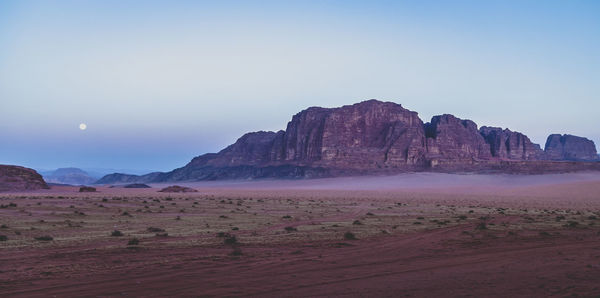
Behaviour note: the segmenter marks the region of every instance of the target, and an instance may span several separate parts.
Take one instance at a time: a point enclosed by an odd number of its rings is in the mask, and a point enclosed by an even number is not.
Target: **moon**
[[[79,129],[82,130],[86,130],[87,126],[85,123],[81,123],[79,126]]]

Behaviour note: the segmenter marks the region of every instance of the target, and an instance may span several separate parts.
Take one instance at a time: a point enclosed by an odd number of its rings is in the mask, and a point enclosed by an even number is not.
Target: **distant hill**
[[[493,172],[529,174],[586,170],[600,170],[600,163],[594,142],[583,137],[555,134],[549,136],[543,150],[538,144],[534,144],[525,134],[498,127],[478,127],[476,123],[447,114],[435,116],[426,124],[420,119],[417,112],[407,110],[397,103],[370,100],[359,103],[335,108],[311,107],[293,116],[286,129],[276,132],[259,131],[245,134],[233,144],[217,153],[204,154],[195,158],[185,166],[166,173],[155,173],[144,175],[111,174],[101,178],[102,183],[128,182],[134,183],[211,180],[225,179],[286,178],[302,178],[373,174],[388,174],[412,171],[463,172]]]
[[[0,191],[18,191],[29,190],[48,189],[49,187],[43,179],[42,176],[32,169],[13,165],[0,165]]]
[[[92,184],[98,179],[91,176],[86,172],[78,168],[60,168],[53,171],[47,172],[43,172],[43,176],[45,180],[49,183],[54,183],[76,185],[85,185]]]

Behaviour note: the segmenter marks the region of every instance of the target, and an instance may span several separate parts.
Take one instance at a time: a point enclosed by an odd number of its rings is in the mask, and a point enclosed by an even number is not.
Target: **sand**
[[[251,296],[270,297],[293,296],[368,296],[372,297],[423,296],[592,296],[600,295],[600,173],[586,173],[526,176],[510,175],[463,175],[416,173],[381,177],[354,177],[310,180],[198,182],[180,184],[197,189],[198,193],[172,194],[156,192],[166,184],[156,184],[150,189],[131,189],[98,187],[98,193],[78,193],[76,187],[57,187],[44,191],[0,194],[0,234],[8,237],[0,243],[0,296],[31,297],[44,296]],[[52,241],[34,240],[41,236],[52,236]],[[110,236],[114,230],[120,230],[124,236]],[[235,236],[236,243],[227,242],[227,235]],[[355,236],[355,240],[345,239],[347,231]],[[159,228],[165,232],[149,231],[149,227]],[[127,245],[135,237],[139,244]]]

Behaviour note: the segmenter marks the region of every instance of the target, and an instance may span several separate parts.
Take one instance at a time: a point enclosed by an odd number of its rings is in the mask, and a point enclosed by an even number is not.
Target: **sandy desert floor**
[[[356,296],[375,297],[490,296],[503,297],[600,296],[600,173],[588,173],[534,176],[484,175],[455,175],[426,173],[381,177],[361,177],[292,181],[270,181],[204,182],[184,184],[199,189],[198,193],[172,194],[156,192],[163,184],[150,189],[99,188],[97,193],[79,193],[78,188],[65,186],[37,192],[0,194],[0,261],[0,297],[133,296],[254,296],[267,297],[296,296]]]

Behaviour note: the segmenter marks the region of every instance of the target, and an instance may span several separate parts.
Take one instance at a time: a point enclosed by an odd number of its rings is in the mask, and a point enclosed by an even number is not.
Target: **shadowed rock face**
[[[49,187],[43,179],[42,176],[32,169],[18,166],[8,165],[0,165],[0,191],[18,191],[27,190],[48,189]]]
[[[427,156],[432,166],[439,164],[452,164],[469,162],[475,159],[487,159],[491,158],[490,147],[479,133],[476,125],[473,121],[460,119],[448,114],[438,116],[434,116],[431,121],[425,125],[427,140]]]
[[[545,146],[546,158],[553,160],[599,160],[594,142],[586,138],[565,134],[566,135],[552,134],[547,139]]]
[[[325,177],[377,173],[396,173],[406,171],[487,171],[521,173],[543,173],[545,168],[552,172],[600,168],[600,163],[581,165],[574,163],[550,164],[545,153],[524,134],[494,127],[483,127],[479,129],[473,121],[460,119],[448,114],[433,117],[430,123],[424,124],[416,112],[410,111],[395,103],[371,100],[336,108],[311,107],[293,116],[285,131],[271,132],[260,131],[245,134],[234,143],[218,153],[205,154],[195,158],[185,166],[166,173],[153,173],[141,176],[117,174],[104,176],[98,183],[141,182],[159,182],[193,180]],[[593,143],[570,138],[564,143],[552,141],[550,148],[552,159],[561,160],[597,160]]]
[[[485,126],[480,128],[479,132],[490,146],[492,156],[503,159],[516,160],[536,160],[543,159],[544,155],[544,152],[538,144],[532,143],[528,137],[521,133],[512,131],[496,127],[487,127]]]

